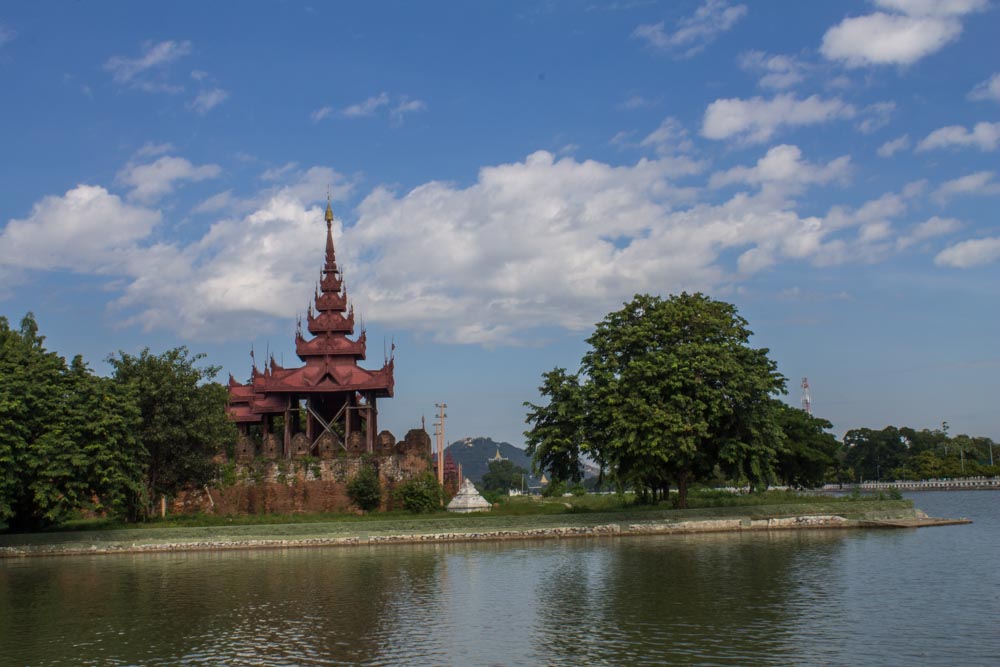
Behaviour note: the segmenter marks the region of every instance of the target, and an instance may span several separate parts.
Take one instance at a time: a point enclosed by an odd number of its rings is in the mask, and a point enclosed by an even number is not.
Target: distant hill
[[[445,451],[451,454],[456,464],[462,464],[463,475],[476,483],[480,482],[484,474],[488,472],[489,460],[496,456],[498,449],[501,456],[510,460],[515,465],[531,472],[531,460],[523,450],[509,443],[503,442],[497,442],[488,437],[468,438],[454,442],[447,447]],[[531,485],[538,485],[537,481],[533,479]]]

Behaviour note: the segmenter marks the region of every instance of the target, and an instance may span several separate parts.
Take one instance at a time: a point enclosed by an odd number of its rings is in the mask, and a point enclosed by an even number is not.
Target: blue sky
[[[575,369],[593,324],[635,293],[699,290],[736,304],[789,381],[789,402],[799,404],[799,379],[809,376],[815,414],[831,419],[838,434],[854,427],[951,425],[952,431],[999,437],[1000,221],[1000,7],[986,0],[879,0],[835,3],[787,2],[582,0],[578,2],[390,3],[5,3],[0,10],[0,311],[15,322],[32,309],[53,350],[81,354],[101,373],[108,353],[187,345],[243,380],[248,375],[250,346],[292,366],[295,321],[309,303],[323,252],[322,210],[328,187],[334,199],[337,245],[351,295],[368,328],[369,367],[381,365],[383,340],[397,343],[396,398],[381,403],[381,423],[400,435],[447,401],[449,439],[484,434],[522,445],[524,400],[536,400],[540,373],[557,365]]]

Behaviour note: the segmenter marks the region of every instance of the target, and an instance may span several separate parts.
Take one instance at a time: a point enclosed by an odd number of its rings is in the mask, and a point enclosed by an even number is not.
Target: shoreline
[[[898,529],[967,524],[973,523],[968,519],[929,518],[917,509],[891,516],[850,518],[837,514],[804,514],[784,517],[754,518],[749,512],[744,516],[676,521],[613,522],[593,525],[574,525],[571,519],[564,525],[550,527],[497,530],[362,534],[352,535],[279,539],[264,538],[195,540],[172,542],[119,541],[99,545],[95,542],[86,547],[54,544],[29,544],[0,547],[0,559],[14,559],[38,557],[160,553],[325,547],[342,547],[473,542],[517,541],[598,537],[626,537],[656,535],[686,535],[712,533],[732,533],[800,530]]]

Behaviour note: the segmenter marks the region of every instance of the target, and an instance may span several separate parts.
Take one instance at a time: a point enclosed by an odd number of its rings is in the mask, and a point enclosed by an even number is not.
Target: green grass
[[[896,517],[912,512],[912,501],[839,498],[824,496],[804,496],[782,493],[778,495],[749,496],[759,502],[750,504],[741,496],[727,506],[704,507],[676,510],[665,504],[654,506],[635,505],[630,496],[592,496],[546,499],[512,498],[491,512],[461,515],[444,512],[416,515],[397,512],[365,515],[327,514],[251,515],[228,517],[197,515],[171,518],[130,526],[105,522],[75,522],[58,530],[18,535],[0,535],[0,547],[29,547],[36,551],[83,550],[92,548],[185,542],[216,542],[254,540],[287,540],[427,533],[513,531],[569,526],[583,527],[616,523],[625,524],[649,521],[671,521],[739,517],[763,518],[812,514],[838,514],[851,518]],[[718,497],[711,502],[723,502]]]

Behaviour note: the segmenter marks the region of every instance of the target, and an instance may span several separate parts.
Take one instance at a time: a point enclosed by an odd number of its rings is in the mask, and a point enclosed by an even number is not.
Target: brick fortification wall
[[[180,514],[204,513],[224,515],[228,514],[337,512],[356,511],[347,494],[347,483],[356,476],[363,465],[372,465],[378,473],[382,487],[382,509],[394,509],[393,491],[401,483],[430,469],[430,438],[424,430],[411,430],[403,441],[398,442],[380,437],[380,446],[374,453],[365,455],[345,451],[331,458],[300,457],[289,460],[273,460],[258,458],[251,461],[221,462],[220,479],[206,487],[184,491],[174,498],[170,506],[171,513]]]

